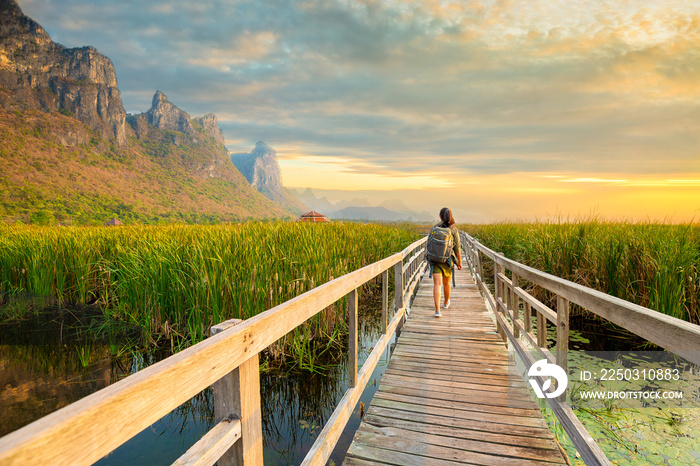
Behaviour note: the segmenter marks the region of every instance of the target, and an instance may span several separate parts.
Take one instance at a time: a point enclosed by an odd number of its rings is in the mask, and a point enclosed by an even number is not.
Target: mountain
[[[335,204],[335,210],[341,210],[348,207],[359,207],[368,208],[372,207],[372,206],[368,199],[364,198],[354,198],[348,201],[346,200],[341,200]]]
[[[337,210],[336,204],[332,203],[325,197],[318,198],[315,194],[311,189],[312,188],[308,188],[302,192],[297,191],[299,190],[294,191],[295,196],[303,202],[314,210],[323,213],[327,214],[336,210]]]
[[[392,211],[383,207],[351,206],[349,207],[345,207],[331,214],[331,218],[337,218],[353,220],[382,221],[393,221],[408,220],[408,218],[402,213]]]
[[[297,215],[310,210],[304,203],[298,200],[289,192],[283,188],[280,169],[276,151],[260,140],[251,152],[231,154],[231,161],[246,178],[252,187],[271,200]]]
[[[118,145],[126,144],[126,113],[123,107],[112,62],[92,47],[67,48],[52,41],[46,31],[37,23],[24,15],[15,0],[0,0],[0,107],[11,110],[41,109],[48,112],[57,111],[73,116],[107,139],[114,139]]]
[[[428,222],[434,220],[434,216],[426,211],[418,212],[411,210],[400,199],[392,199],[384,201],[378,206],[372,206],[369,200],[365,198],[353,198],[349,200],[342,200],[335,203],[331,202],[325,197],[319,198],[310,187],[302,191],[295,191],[295,195],[308,206],[332,218],[354,220],[381,221],[403,221]]]
[[[42,27],[24,15],[15,0],[0,0],[0,174],[0,220],[37,223],[100,224],[114,216],[124,221],[175,221],[198,222],[236,221],[250,218],[290,218],[289,212],[256,191],[230,161],[222,133],[213,114],[193,118],[169,101],[161,91],[156,92],[150,110],[138,115],[127,115],[123,108],[113,65],[110,60],[91,47],[69,49],[53,42]]]

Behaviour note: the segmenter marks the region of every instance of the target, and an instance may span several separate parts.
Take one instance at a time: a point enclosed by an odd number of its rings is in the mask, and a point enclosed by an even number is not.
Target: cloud
[[[263,139],[282,153],[288,146],[307,156],[349,159],[383,173],[439,176],[451,180],[473,176],[526,173],[569,173],[571,178],[627,179],[628,175],[700,173],[700,6],[681,0],[646,2],[602,0],[583,2],[507,0],[453,2],[384,0],[227,1],[91,2],[84,0],[20,0],[21,6],[57,39],[69,46],[92,44],[114,61],[125,106],[130,113],[147,110],[154,90],[162,89],[172,101],[192,115],[215,112],[227,138],[247,147]]]

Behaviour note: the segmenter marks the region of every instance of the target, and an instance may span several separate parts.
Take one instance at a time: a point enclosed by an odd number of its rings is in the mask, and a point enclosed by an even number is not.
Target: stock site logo
[[[538,398],[554,398],[564,393],[568,383],[567,375],[561,367],[555,364],[548,363],[545,358],[534,363],[528,371],[529,381]],[[552,377],[557,381],[556,390],[551,393],[546,392],[552,386]],[[544,377],[548,378],[544,382],[540,388],[535,377]]]

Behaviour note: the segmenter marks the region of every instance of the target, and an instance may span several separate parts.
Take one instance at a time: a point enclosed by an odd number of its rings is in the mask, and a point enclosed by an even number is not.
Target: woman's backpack
[[[451,229],[446,227],[434,226],[431,230],[429,234],[426,249],[426,256],[428,260],[438,263],[447,263],[450,258],[451,257],[454,245],[454,239]]]

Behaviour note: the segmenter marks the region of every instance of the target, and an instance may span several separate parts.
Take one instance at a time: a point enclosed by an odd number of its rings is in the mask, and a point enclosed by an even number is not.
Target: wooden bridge
[[[452,290],[451,307],[442,311],[442,318],[435,318],[431,279],[426,276],[421,283],[408,320],[401,333],[385,374],[350,448],[344,465],[388,464],[415,465],[421,464],[440,465],[467,463],[489,465],[512,462],[523,465],[548,463],[565,464],[560,450],[543,418],[539,407],[516,368],[470,273],[464,269],[456,272],[456,287]]]
[[[327,283],[245,321],[227,321],[212,328],[212,337],[14,432],[0,439],[0,464],[92,464],[207,387],[213,385],[216,425],[174,464],[262,464],[262,439],[258,353],[333,303],[348,295],[349,345],[349,387],[304,460],[303,465],[325,465],[378,361],[396,332],[400,332],[392,360],[344,462],[349,465],[379,464],[493,464],[564,463],[565,459],[544,422],[522,378],[515,372],[511,354],[517,354],[526,369],[534,364],[533,351],[540,358],[567,368],[569,303],[576,304],[696,364],[700,364],[700,327],[552,276],[511,261],[464,235],[462,239],[466,268],[458,274],[451,306],[439,320],[433,317],[431,286],[425,279],[424,238],[396,254]],[[379,276],[382,282],[382,335],[358,371],[357,289]],[[587,464],[610,464],[563,398],[545,399]],[[522,279],[557,296],[556,311],[536,299],[520,286]],[[557,352],[547,349],[546,319],[556,326]],[[494,293],[485,285],[485,270],[493,270]],[[390,271],[394,277],[394,304],[389,304]]]

